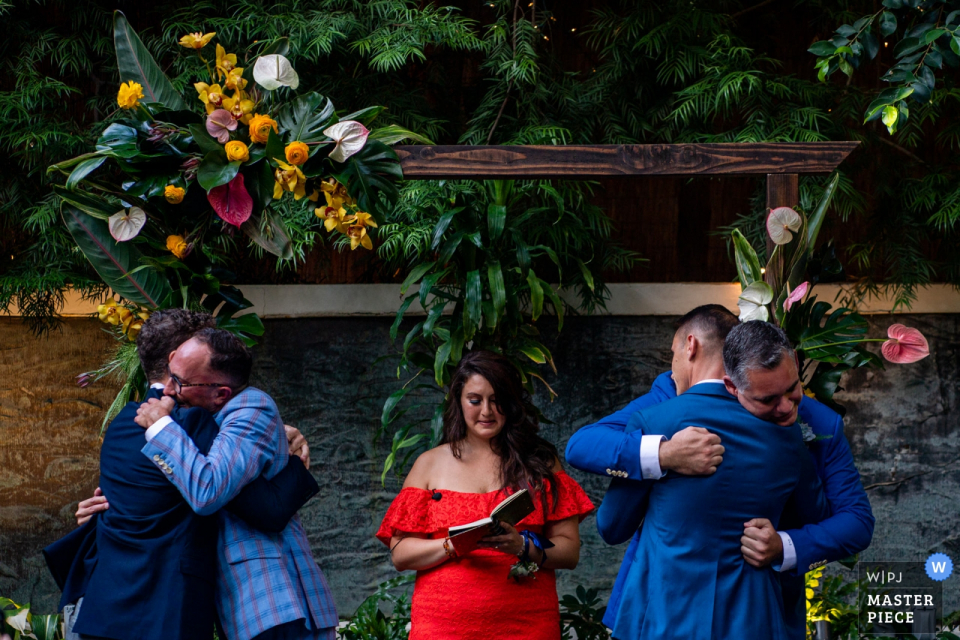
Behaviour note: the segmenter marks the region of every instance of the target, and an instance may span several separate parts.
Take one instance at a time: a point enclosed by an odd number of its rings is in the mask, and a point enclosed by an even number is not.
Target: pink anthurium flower
[[[793,304],[801,301],[806,294],[809,288],[809,282],[803,282],[794,289],[788,296],[784,302],[784,310],[788,312],[790,311]]]
[[[919,330],[907,327],[901,324],[893,324],[888,329],[889,340],[883,343],[881,350],[883,357],[892,363],[903,364],[912,363],[922,359],[929,355],[929,347],[926,339]]]
[[[146,215],[143,210],[138,207],[131,207],[131,208],[119,211],[108,218],[108,228],[113,238],[119,242],[125,242],[130,240],[137,236],[146,222]]]
[[[782,245],[789,243],[793,237],[793,232],[798,231],[802,223],[802,218],[797,212],[788,207],[778,207],[770,211],[766,223],[768,233],[775,244]]]
[[[239,228],[245,222],[251,217],[253,208],[253,200],[245,187],[243,174],[238,173],[235,178],[228,183],[211,189],[207,194],[208,200],[220,218],[226,222]]]
[[[238,124],[230,112],[224,109],[216,109],[207,117],[206,124],[206,129],[208,133],[222,144],[228,143],[230,137],[230,131],[237,130]]]
[[[342,121],[324,130],[323,134],[335,141],[336,145],[334,149],[329,155],[330,159],[341,163],[362,149],[369,135],[369,131],[361,123],[354,121]]]

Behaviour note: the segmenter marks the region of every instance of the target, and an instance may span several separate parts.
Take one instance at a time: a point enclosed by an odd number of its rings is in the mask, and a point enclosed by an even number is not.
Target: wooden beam
[[[857,147],[858,142],[815,142],[811,143],[702,144],[537,146],[397,146],[405,179],[437,179],[468,178],[491,179],[536,178],[578,179],[605,176],[653,176],[721,174],[726,175],[802,174],[831,172]]]

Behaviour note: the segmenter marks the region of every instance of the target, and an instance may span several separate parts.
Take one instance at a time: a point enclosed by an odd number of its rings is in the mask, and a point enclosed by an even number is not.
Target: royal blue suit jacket
[[[793,540],[797,554],[797,568],[781,574],[786,619],[794,637],[802,638],[805,634],[805,601],[803,597],[803,574],[823,563],[842,559],[866,549],[870,544],[874,527],[874,518],[843,430],[842,418],[823,404],[805,396],[799,407],[800,419],[810,426],[820,440],[808,444],[807,449],[812,457],[833,515],[819,523],[799,526],[791,509],[786,509],[780,526]],[[631,416],[638,411],[676,397],[676,388],[669,371],[658,376],[649,392],[633,401],[623,409],[579,430],[572,436],[566,451],[566,460],[577,469],[605,475],[607,469],[624,469],[616,464],[627,462],[626,455],[616,457],[615,452],[624,450],[624,430]],[[625,581],[636,553],[640,535],[636,532],[627,550],[610,597],[604,622],[610,627],[622,595]],[[629,441],[639,456],[639,433]],[[639,457],[633,473],[630,477],[639,478]]]
[[[217,517],[198,517],[159,470],[139,453],[144,444],[144,430],[133,421],[139,404],[130,402],[108,427],[101,452],[101,487],[110,502],[110,509],[92,518],[88,523],[44,550],[48,565],[63,593],[60,606],[85,598],[75,629],[80,633],[110,638],[212,638],[216,565]],[[227,508],[263,531],[281,531],[296,512],[319,488],[300,462],[296,460],[270,482],[260,478],[249,484]],[[178,420],[200,449],[208,451],[219,429],[211,414],[199,409],[174,411]],[[148,397],[160,397],[153,389]]]
[[[754,517],[768,518],[776,528],[789,499],[802,522],[817,522],[829,516],[829,509],[811,459],[804,449],[799,426],[779,426],[752,416],[718,382],[696,385],[681,396],[639,412],[630,419],[639,432],[669,436],[695,423],[720,436],[728,453],[718,471],[709,477],[693,477],[671,473],[657,482],[622,482],[609,490],[596,516],[602,537],[629,538],[630,530],[623,531],[624,515],[647,513],[618,609],[613,614],[614,637],[626,640],[676,638],[709,640],[715,638],[752,637],[788,639],[778,573],[769,567],[757,569],[744,562],[740,551],[743,523]]]

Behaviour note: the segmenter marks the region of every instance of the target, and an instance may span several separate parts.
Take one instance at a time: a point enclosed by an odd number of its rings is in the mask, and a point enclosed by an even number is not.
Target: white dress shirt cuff
[[[172,418],[169,416],[163,416],[147,429],[145,435],[147,443],[149,442],[164,428],[169,424],[174,422]]]
[[[666,473],[662,473],[659,461],[659,451],[660,443],[667,439],[661,435],[645,435],[641,437],[640,454],[640,460],[642,479],[646,480],[651,479],[661,479]]]
[[[783,560],[780,566],[773,565],[774,569],[781,572],[789,571],[797,566],[797,558],[795,546],[791,538],[787,533],[780,531],[778,534],[782,540],[783,552]]]
[[[164,385],[160,383],[154,383],[150,385],[150,388],[153,389],[161,390],[165,388],[165,385]]]

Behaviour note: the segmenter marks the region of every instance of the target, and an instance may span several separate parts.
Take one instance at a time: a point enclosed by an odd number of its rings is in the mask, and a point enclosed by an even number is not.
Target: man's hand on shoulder
[[[305,438],[300,431],[293,427],[285,424],[284,426],[290,455],[299,457],[303,463],[305,468],[309,470],[310,464],[309,446]]]
[[[781,560],[783,553],[783,544],[782,539],[769,520],[761,518],[751,520],[744,524],[744,534],[741,539],[741,552],[746,562],[755,568],[761,568]]]
[[[659,453],[660,465],[662,470],[670,470],[683,475],[711,475],[716,472],[717,468],[722,462],[722,456],[725,450],[721,443],[720,437],[701,427],[690,426],[678,432],[670,439],[661,443]]]
[[[147,429],[162,417],[170,415],[175,406],[174,398],[165,395],[162,399],[151,398],[139,407],[135,421],[142,428]]]

